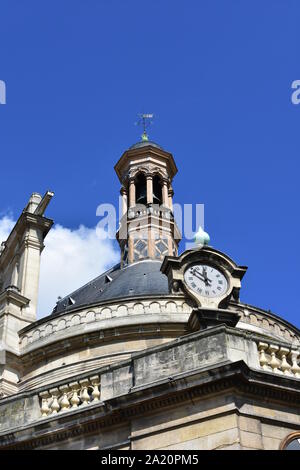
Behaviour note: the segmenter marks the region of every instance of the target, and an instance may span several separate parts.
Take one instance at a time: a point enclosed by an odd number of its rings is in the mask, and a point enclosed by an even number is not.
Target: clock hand
[[[194,268],[191,272],[193,275],[204,282],[205,280],[200,272],[199,272],[195,269]]]
[[[203,267],[203,269],[202,273],[201,273],[203,277],[204,277],[206,281],[211,282],[212,282],[211,279],[210,280],[207,276],[207,269]]]
[[[205,278],[204,281],[206,286],[210,286],[211,284],[210,285],[211,281],[207,278]]]
[[[212,281],[207,278],[203,278],[201,273],[197,270],[195,268],[192,272],[193,275],[205,283],[205,285],[209,286],[209,284]]]

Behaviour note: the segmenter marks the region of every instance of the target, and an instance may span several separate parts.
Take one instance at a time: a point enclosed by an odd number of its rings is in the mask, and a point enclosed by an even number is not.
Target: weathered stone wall
[[[131,448],[129,439],[130,437],[130,423],[122,426],[113,426],[108,429],[99,430],[96,435],[89,435],[74,439],[68,439],[62,442],[46,446],[37,447],[37,449],[47,450],[45,449],[54,450],[87,450],[110,449],[127,450]]]
[[[41,415],[38,395],[32,395],[30,396],[12,397],[8,399],[0,401],[0,432],[2,433],[11,429],[17,428],[40,419]]]
[[[278,449],[281,441],[291,432],[300,429],[300,379],[288,371],[289,376],[277,368],[275,373],[260,366],[258,346],[260,338],[250,333],[222,325],[184,336],[172,341],[133,353],[132,357],[118,363],[98,368],[89,373],[83,372],[66,379],[0,400],[0,447],[32,445],[36,448],[93,449],[97,448],[168,449]]]
[[[261,413],[257,414],[255,407],[246,399],[242,406],[234,395],[222,395],[192,403],[188,403],[181,407],[174,408],[159,414],[137,419],[132,422],[131,449],[187,450],[243,450],[278,450],[281,442],[288,434],[300,428],[299,411],[296,409],[287,411],[283,422],[279,420],[276,414],[270,419],[273,405],[269,404],[260,409]],[[247,408],[249,414],[242,415],[242,408]]]
[[[206,367],[226,361],[234,361],[243,360],[252,367],[259,367],[257,351],[255,343],[244,336],[232,335],[228,335],[221,329],[213,335],[209,329],[199,335],[198,333],[184,336],[177,347],[176,342],[172,343],[172,348],[156,348],[153,352],[149,351],[145,351],[143,355],[134,360],[135,386],[153,382],[167,376],[171,376],[175,374],[179,374],[188,370],[194,370],[202,367]]]
[[[86,371],[129,358],[132,353],[165,343],[184,334],[191,308],[183,298],[174,298],[170,296],[164,300],[156,299],[127,302],[117,302],[83,310],[41,320],[20,332],[20,356],[19,361],[22,368],[22,374],[19,384],[19,391],[27,390]]]

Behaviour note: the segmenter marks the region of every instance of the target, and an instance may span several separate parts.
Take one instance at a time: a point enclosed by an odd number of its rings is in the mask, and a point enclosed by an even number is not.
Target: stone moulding
[[[139,322],[129,326],[127,324],[116,327],[86,332],[59,340],[59,338],[54,342],[44,346],[40,345],[21,357],[23,368],[27,367],[30,371],[30,366],[33,362],[37,367],[40,363],[43,369],[43,361],[59,358],[64,361],[64,355],[68,354],[88,348],[112,345],[117,341],[120,346],[118,350],[104,355],[95,355],[86,360],[78,359],[74,362],[68,363],[59,367],[51,367],[47,370],[32,374],[29,376],[23,374],[22,379],[19,384],[19,391],[38,387],[42,383],[49,383],[53,378],[66,377],[78,372],[84,368],[84,370],[92,370],[100,366],[114,363],[122,359],[122,355],[126,354],[129,356],[137,351],[137,349],[125,349],[121,342],[132,341],[136,341],[137,338],[144,339],[162,338],[168,341],[184,334],[185,330],[186,318],[179,318],[183,315],[179,314],[176,322],[164,322],[164,316],[155,315],[155,318],[151,315],[147,318],[152,321],[148,324]]]
[[[132,317],[136,315],[147,315],[154,312],[161,314],[184,314],[189,315],[192,310],[192,306],[188,303],[186,297],[170,296],[163,301],[159,298],[154,298],[143,300],[137,298],[130,301],[126,300],[113,303],[105,303],[101,305],[89,306],[89,308],[79,309],[72,309],[72,311],[65,313],[56,317],[47,317],[32,324],[24,328],[19,332],[20,340],[20,351],[22,355],[39,346],[38,343],[47,344],[63,338],[72,336],[72,330],[78,335],[78,328],[85,330],[88,328],[93,329],[93,325],[97,330],[105,319],[106,321],[124,317]],[[229,308],[229,312],[233,310],[240,315],[240,322],[251,326],[255,329],[259,329],[267,331],[276,336],[300,345],[300,332],[294,327],[287,322],[274,315],[257,308],[245,304],[237,303],[232,303]]]
[[[152,313],[163,314],[184,314],[188,315],[191,311],[191,307],[187,303],[184,298],[180,299],[177,297],[171,297],[164,300],[153,298],[146,301],[140,299],[135,301],[129,302],[124,301],[96,306],[91,306],[87,308],[66,313],[57,317],[48,317],[25,328],[19,332],[21,353],[25,353],[35,347],[35,343],[43,340],[43,344],[53,342],[57,340],[56,335],[60,339],[65,336],[72,336],[72,329],[77,330],[74,334],[79,334],[78,330],[81,326],[82,331],[86,331],[86,327],[90,326],[94,324],[96,329],[101,328],[101,322],[125,317],[130,325],[130,317],[144,315],[146,322],[147,315]],[[176,318],[172,318],[173,323]]]
[[[289,444],[295,439],[296,439],[300,440],[300,432],[299,430],[297,431],[292,433],[287,436],[281,443],[279,448],[280,450],[284,450],[287,446]]]
[[[284,340],[300,345],[300,331],[293,325],[274,314],[250,305],[233,302],[229,306],[240,315],[240,322],[250,325],[251,329],[254,331],[264,330],[269,332],[273,335]]]
[[[67,352],[81,350],[84,345],[91,347],[113,342],[117,340],[131,341],[138,337],[164,337],[172,339],[185,333],[185,327],[189,315],[188,311],[189,307],[184,300],[170,299],[163,301],[152,299],[145,302],[133,302],[129,304],[117,303],[113,305],[106,305],[92,309],[87,309],[83,312],[74,312],[56,317],[42,323],[37,327],[26,330],[21,337],[21,341],[31,336],[30,343],[25,347],[21,348],[21,360],[24,367],[30,367],[30,363],[42,364],[48,357],[60,357]],[[39,379],[35,374],[32,378],[25,376],[20,383],[20,390],[35,387],[45,378],[45,374]],[[60,373],[54,373],[55,377],[66,375],[70,375],[72,369],[77,372],[80,370],[80,363],[63,367]],[[91,370],[96,367],[100,358],[96,358],[86,367]],[[151,311],[159,312],[154,315]],[[100,360],[105,363],[108,359]],[[48,332],[48,337],[43,335]],[[116,361],[112,357],[112,362]]]
[[[134,391],[129,394],[110,399],[106,403],[100,402],[96,406],[83,408],[78,421],[79,411],[62,413],[56,416],[43,418],[40,423],[36,422],[32,425],[19,428],[4,434],[0,435],[0,449],[16,449],[20,450],[31,449],[60,442],[83,435],[94,433],[104,428],[126,422],[132,417],[162,409],[166,407],[175,406],[181,403],[217,394],[229,392],[234,389],[238,397],[256,398],[258,396],[273,400],[288,401],[296,404],[299,400],[300,391],[298,384],[287,387],[283,381],[290,380],[284,377],[277,377],[270,380],[262,371],[252,371],[242,360],[235,363],[212,367],[202,370],[178,379],[174,377],[173,381],[166,379],[158,385],[142,390]],[[266,420],[266,422],[276,421],[276,417]],[[238,406],[235,411],[240,414]],[[41,431],[45,434],[40,436]]]

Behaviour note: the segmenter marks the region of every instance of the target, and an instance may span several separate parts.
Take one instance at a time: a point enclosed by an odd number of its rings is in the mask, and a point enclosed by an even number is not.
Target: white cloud
[[[42,254],[41,265],[38,316],[40,318],[50,314],[57,301],[58,296],[65,296],[91,280],[119,261],[119,252],[115,248],[112,240],[106,239],[100,239],[96,232],[96,228],[88,228],[82,225],[77,229],[73,230],[59,225],[55,225],[48,234],[45,240],[45,248]],[[5,216],[0,221],[0,241],[6,239],[15,222],[9,217]]]
[[[12,218],[11,216],[7,216],[7,215],[1,218],[0,219],[0,245],[1,243],[1,242],[6,240],[13,227],[15,223]]]

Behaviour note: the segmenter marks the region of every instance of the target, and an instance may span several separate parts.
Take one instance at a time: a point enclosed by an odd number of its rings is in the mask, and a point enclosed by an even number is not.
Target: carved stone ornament
[[[187,250],[178,257],[167,256],[164,260],[161,270],[168,278],[170,291],[181,288],[191,297],[198,307],[213,309],[220,308],[226,308],[230,299],[238,300],[241,286],[241,281],[247,269],[245,266],[239,266],[225,254],[208,246]],[[194,266],[195,272],[197,286],[192,280]],[[201,270],[204,267],[208,274],[204,277]],[[215,291],[211,279],[214,275]],[[219,289],[218,282],[223,287]]]

